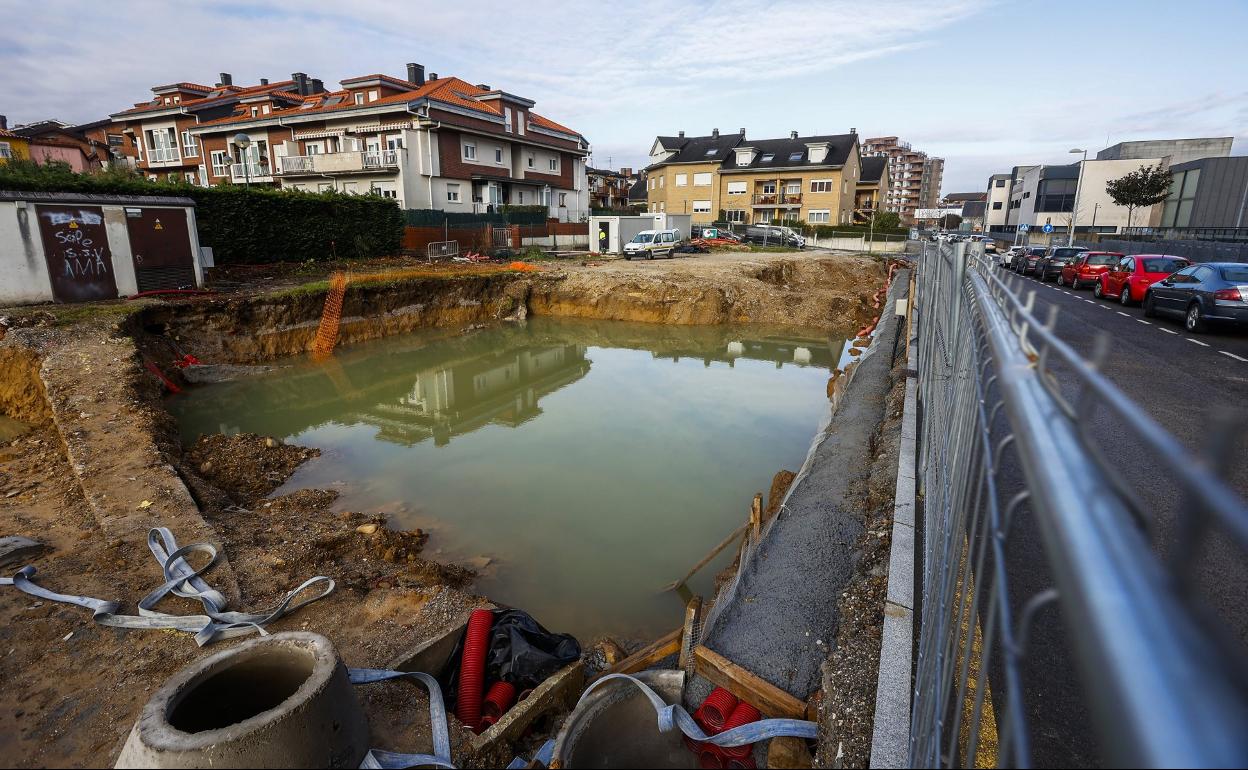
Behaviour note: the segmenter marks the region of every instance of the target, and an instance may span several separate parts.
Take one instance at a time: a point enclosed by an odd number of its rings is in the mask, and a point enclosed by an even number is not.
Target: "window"
[[[696,214],[699,213],[710,213],[711,209],[711,201],[707,200],[696,200],[692,202],[692,212]]]
[[[992,210],[1001,210],[1002,208],[1002,202],[998,201],[999,202],[994,202],[992,205]]]
[[[726,219],[729,223],[745,223],[745,211],[740,209],[729,209],[725,211]]]
[[[504,112],[505,122],[505,131],[511,134],[513,126],[513,112],[510,107],[506,107]]]
[[[828,223],[830,222],[830,210],[810,210],[808,214],[808,221],[813,224]]]
[[[1200,175],[1200,167],[1173,174],[1169,197],[1165,201],[1162,214],[1161,227],[1186,227],[1190,226],[1196,190]]]
[[[812,180],[810,186],[810,193],[823,193],[832,192],[834,183],[833,180]]]
[[[199,154],[196,139],[187,131],[182,131],[182,138],[185,157],[198,157]]]
[[[557,172],[559,169],[559,162],[558,157],[551,157],[548,161],[549,170]]]
[[[802,151],[797,151],[791,153],[789,157],[789,161],[792,162],[800,161],[803,155]]]
[[[517,201],[518,205],[525,205],[525,193],[522,191],[517,191]]]
[[[566,199],[567,197],[567,193],[563,193],[559,193],[558,204],[561,207],[566,207],[567,203]]]
[[[354,103],[357,105],[363,105],[364,103],[365,97],[363,93],[355,93],[354,96]]]
[[[1077,186],[1077,179],[1045,179],[1040,182],[1037,188],[1037,211],[1050,212],[1074,212],[1074,202]]]
[[[687,174],[683,173],[679,173],[675,175],[675,186],[680,187],[687,186],[688,182],[688,178]]]
[[[694,173],[693,182],[694,186],[710,186],[712,183],[712,173],[708,172]]]
[[[379,90],[370,90],[368,93],[368,101],[373,102],[371,101],[376,101],[379,97]]]
[[[217,151],[212,151],[211,155],[212,175],[219,177],[228,175],[230,161],[228,152],[219,150]]]
[[[664,187],[664,181],[665,177],[661,176],[660,176],[658,182],[659,180],[659,187],[662,188]]]
[[[525,135],[526,114],[521,111],[517,111],[516,116],[516,125],[517,133],[522,136]]]
[[[455,183],[447,183],[447,201],[451,203],[457,203],[461,202],[460,185]]]
[[[0,142],[0,158],[11,158],[12,156],[11,147],[10,143],[6,142]]]
[[[250,109],[250,113],[252,118],[256,118],[258,115],[258,108],[254,106],[253,105]]]
[[[740,181],[736,181],[727,183],[727,194],[744,194],[747,190],[747,186],[746,182]]]
[[[476,145],[472,143],[465,143],[463,146],[463,156],[465,160],[475,160],[477,156],[476,151]]]
[[[718,151],[717,147],[706,150],[705,155],[706,157],[710,157],[716,155]]]
[[[801,191],[801,181],[792,181],[785,184],[785,193],[789,195],[798,195]]]
[[[995,180],[995,187],[1002,188],[1005,186],[1005,180],[1003,179],[997,179],[999,180]]]
[[[774,153],[765,153],[761,158],[761,162],[771,162],[774,158]]]
[[[661,234],[663,243],[675,243],[675,233],[665,231]]]
[[[535,154],[530,151],[527,155],[527,167],[531,169],[535,167]]]
[[[503,163],[503,150],[500,148],[495,148],[495,162],[500,164]]]
[[[652,190],[656,189],[656,178],[651,178],[649,181],[649,189]]]
[[[659,208],[661,213],[665,212],[665,203],[661,202],[659,204]]]
[[[776,182],[765,182],[762,186],[762,194],[767,195],[774,195],[776,192]]]

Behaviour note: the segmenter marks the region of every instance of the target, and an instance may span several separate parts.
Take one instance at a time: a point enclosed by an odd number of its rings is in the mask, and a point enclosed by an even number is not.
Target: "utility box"
[[[625,216],[594,216],[589,219],[590,252],[601,254],[622,254],[624,247],[637,233],[648,230],[659,230],[674,229],[678,231],[681,240],[689,239],[691,232],[691,214],[644,213],[639,215]]]
[[[202,287],[204,279],[196,228],[194,202],[188,198],[0,191],[0,304],[20,304],[44,302],[83,302],[116,299],[145,291]]]

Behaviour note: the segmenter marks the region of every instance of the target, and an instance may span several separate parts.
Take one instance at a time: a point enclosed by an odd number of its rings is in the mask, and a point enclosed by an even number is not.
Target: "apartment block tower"
[[[895,136],[867,138],[861,142],[862,157],[884,157],[888,159],[889,187],[883,201],[883,209],[899,214],[903,224],[910,225],[915,224],[915,211],[920,208],[935,208],[940,198],[940,191],[943,178],[944,159],[927,156],[925,152],[914,150],[910,144]]]

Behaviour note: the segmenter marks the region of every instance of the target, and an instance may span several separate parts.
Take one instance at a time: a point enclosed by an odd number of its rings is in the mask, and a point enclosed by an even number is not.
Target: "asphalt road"
[[[1171,433],[1190,454],[1177,461],[1195,463],[1208,446],[1211,426],[1228,419],[1227,412],[1248,412],[1248,331],[1216,329],[1204,334],[1188,334],[1179,318],[1145,318],[1141,307],[1121,307],[1116,300],[1097,300],[1089,289],[1078,291],[1005,272],[1022,294],[1035,293],[1034,316],[1046,321],[1053,306],[1058,309],[1055,334],[1086,359],[1092,357],[1098,336],[1108,340],[1108,353],[1099,369],[1123,392],[1128,409],[1139,409]],[[1105,757],[1090,731],[1091,721],[1067,644],[1067,624],[1053,604],[1038,615],[1023,670],[1034,762],[1039,766],[1098,766]],[[1163,461],[1141,445],[1113,414],[1101,409],[1090,422],[1088,437],[1119,473],[1140,502],[1143,523],[1163,560],[1172,553],[1177,523],[1190,513]],[[1200,596],[1212,606],[1225,628],[1243,644],[1248,641],[1248,567],[1243,554],[1216,536],[1209,539],[1196,559],[1189,560]],[[1020,608],[1031,596],[1052,585],[1038,530],[1025,516],[1007,544],[1012,605]],[[1243,443],[1225,464],[1229,485],[1248,500],[1248,450]],[[1054,369],[1061,392],[1073,403],[1079,396],[1078,381]],[[1006,476],[1021,474],[1021,469],[1007,465],[1002,470]]]

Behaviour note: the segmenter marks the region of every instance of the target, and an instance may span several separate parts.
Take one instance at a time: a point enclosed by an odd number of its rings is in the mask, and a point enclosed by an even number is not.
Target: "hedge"
[[[370,195],[350,195],[332,192],[315,193],[228,185],[204,187],[178,182],[152,182],[131,171],[119,169],[87,174],[74,173],[66,163],[54,162],[39,164],[28,161],[13,161],[0,167],[0,190],[74,193],[185,196],[195,201],[200,244],[212,247],[216,264],[261,263],[375,257],[399,252],[403,230],[404,216],[395,201]]]
[[[410,226],[447,226],[482,224],[543,224],[548,218],[548,208],[542,205],[510,206],[505,205],[490,213],[451,212],[434,209],[407,209],[404,213],[406,224]]]

